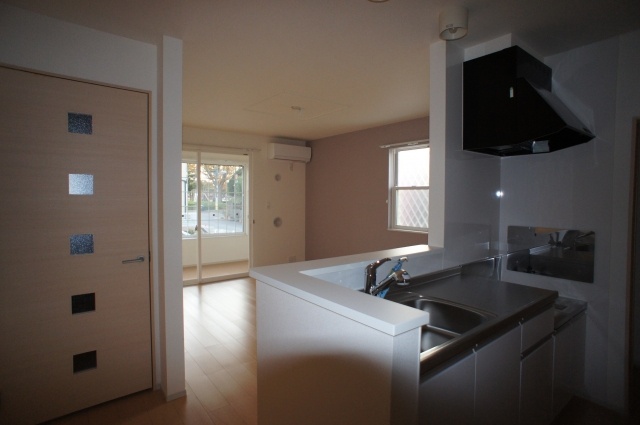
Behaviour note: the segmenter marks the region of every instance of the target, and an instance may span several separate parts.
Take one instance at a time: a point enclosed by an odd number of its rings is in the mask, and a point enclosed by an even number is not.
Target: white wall
[[[158,205],[162,192],[162,172],[160,152],[158,119],[161,106],[158,82],[163,81],[172,81],[176,61],[181,61],[181,47],[174,40],[166,39],[173,54],[173,68],[168,68],[162,81],[158,71],[160,54],[158,46],[127,39],[31,13],[0,3],[0,63],[81,79],[142,90],[150,92],[153,103],[151,107],[151,160],[152,272],[154,355],[154,385],[163,387],[168,398],[184,393],[184,372],[180,381],[180,370],[184,371],[184,359],[181,324],[182,318],[178,317],[178,329],[166,338],[166,351],[160,348],[166,329],[162,319],[174,320],[175,313],[182,310],[182,292],[164,292],[166,282],[163,277],[174,275],[176,270],[180,270],[179,256],[164,258],[162,239],[162,207]],[[169,97],[164,103],[169,112],[165,120],[175,119],[175,98]],[[170,149],[166,149],[164,160],[170,163],[173,159],[179,164],[180,156],[172,158]],[[177,140],[166,139],[163,143],[180,143],[178,131]],[[172,380],[177,369],[178,382],[167,382],[167,378]],[[175,202],[179,207],[179,191]],[[169,190],[165,195],[170,197],[173,192]],[[175,226],[179,230],[179,220]],[[163,314],[168,309],[169,315]],[[168,48],[164,44],[161,49]]]
[[[430,221],[429,244],[445,248],[443,266],[448,267],[497,254],[499,231],[499,200],[495,195],[500,186],[500,159],[493,157],[462,151],[462,67],[464,52],[452,43],[440,41],[431,45],[430,54],[430,133],[431,155]]]
[[[250,258],[252,267],[286,263],[293,261],[303,261],[305,257],[305,163],[268,159],[268,143],[274,141],[285,142],[289,141],[254,135],[184,126],[183,131],[183,140],[186,149],[195,146],[225,148],[230,149],[229,153],[245,152],[250,155],[250,204],[251,214],[249,222],[251,238]],[[281,227],[275,227],[273,222],[278,216],[282,221]],[[280,180],[276,180],[276,175],[280,175]]]
[[[237,236],[234,235],[208,238],[206,237],[202,238],[202,264],[205,265],[217,264],[244,260],[248,260],[249,246],[249,236],[245,234]],[[182,238],[182,266],[195,266],[198,260],[197,243],[197,238]]]
[[[507,225],[529,225],[594,230],[596,235],[595,274],[594,284],[588,284],[505,271],[503,279],[556,290],[562,295],[588,301],[586,373],[586,397],[622,412],[626,402],[626,374],[628,347],[626,339],[628,306],[627,301],[630,231],[629,223],[632,158],[632,116],[640,116],[639,77],[637,71],[640,32],[607,40],[547,58],[545,62],[553,69],[553,89],[598,137],[589,143],[546,155],[506,158],[502,160],[501,182],[505,195],[501,207],[501,231],[506,232]]]
[[[2,34],[0,46],[0,60],[6,64],[72,77],[145,90],[155,92],[157,80],[157,46],[135,41],[35,14],[0,3],[0,33]]]
[[[604,348],[610,345],[609,331],[618,332],[624,330],[624,322],[620,322],[620,330],[609,330],[609,307],[611,292],[616,283],[610,281],[610,270],[612,239],[613,196],[616,189],[613,185],[615,134],[616,76],[618,56],[618,40],[609,41],[551,58],[548,63],[554,71],[554,87],[559,77],[565,91],[569,91],[583,103],[591,106],[597,125],[592,129],[598,138],[584,145],[546,155],[505,158],[502,165],[502,185],[505,193],[501,213],[504,233],[508,225],[522,225],[593,230],[596,235],[595,276],[593,285],[506,271],[503,275],[504,280],[557,290],[562,295],[589,301],[587,328],[586,382],[588,397],[603,404],[617,404],[619,409],[623,400],[609,400],[608,393],[615,388],[607,388],[609,352]],[[624,354],[620,351],[616,356],[620,368],[624,367]],[[570,61],[575,61],[575,68]]]

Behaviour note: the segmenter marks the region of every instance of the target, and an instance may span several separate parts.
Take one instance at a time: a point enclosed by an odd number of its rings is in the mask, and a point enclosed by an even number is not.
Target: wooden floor
[[[187,396],[170,402],[165,402],[161,391],[147,391],[119,399],[51,422],[57,425],[109,425],[113,424],[142,425],[209,425],[214,424],[257,425],[257,382],[255,302],[255,281],[249,277],[221,282],[184,287],[184,300],[185,351]],[[638,407],[640,403],[640,374],[631,397],[632,418],[622,418],[610,411],[575,397],[555,420],[552,425],[603,425],[640,424]]]
[[[248,278],[184,287],[185,356],[187,396],[170,402],[165,402],[161,391],[145,391],[50,422],[57,425],[74,425],[78,424],[97,425],[117,424],[138,425],[185,425],[189,424],[208,425],[212,424],[257,425],[256,329],[255,322],[255,281]]]
[[[248,274],[249,268],[248,260],[243,260],[219,264],[205,265],[202,268],[202,279],[223,280],[228,280],[230,275],[233,279],[239,276],[237,275]],[[183,281],[188,281],[197,279],[197,270],[195,266],[183,267]]]

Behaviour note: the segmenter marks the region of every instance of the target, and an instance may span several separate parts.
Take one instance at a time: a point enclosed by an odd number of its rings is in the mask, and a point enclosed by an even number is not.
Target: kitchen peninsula
[[[440,368],[470,354],[482,353],[488,371],[495,366],[489,354],[496,350],[492,341],[503,334],[510,335],[502,344],[511,344],[506,351],[514,353],[508,360],[518,368],[505,379],[516,386],[506,386],[516,399],[515,406],[510,413],[517,424],[521,353],[533,350],[553,333],[553,306],[557,292],[501,282],[482,276],[464,276],[452,269],[441,276],[443,249],[421,245],[358,255],[256,268],[249,273],[257,282],[258,406],[259,423],[421,424],[425,413],[423,396],[429,392],[429,377]],[[405,255],[408,259],[403,268],[413,277],[408,291],[419,291],[425,296],[462,303],[486,310],[491,318],[477,328],[474,339],[466,334],[447,342],[446,349],[421,350],[421,338],[431,319],[425,311],[362,293],[365,265],[385,257],[393,259],[378,269],[378,280],[385,276],[396,260]],[[422,282],[418,276],[438,275],[436,282]],[[468,395],[483,388],[480,382],[463,392]],[[526,348],[520,337],[530,335]],[[460,409],[470,408],[473,415],[473,407],[461,404]],[[477,350],[484,343],[486,350]]]

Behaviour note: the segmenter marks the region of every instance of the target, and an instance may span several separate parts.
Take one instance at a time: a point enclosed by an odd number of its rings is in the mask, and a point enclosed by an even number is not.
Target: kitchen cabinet
[[[421,380],[419,399],[419,424],[446,425],[455,423],[503,425],[526,424],[549,424],[552,418],[553,343],[551,337],[553,330],[553,309],[549,308],[530,319],[481,344],[471,352],[457,358],[423,376]]]
[[[545,425],[551,422],[552,416],[553,370],[553,347],[552,336],[554,328],[554,310],[550,308],[542,313],[521,325],[522,331],[522,338],[520,370],[520,398],[519,421],[520,425]]]
[[[524,321],[521,325],[522,333],[521,351],[524,355],[529,350],[531,350],[536,344],[540,344],[544,339],[552,335],[554,328],[554,308],[549,308],[528,320]]]
[[[518,409],[519,399],[521,330],[516,327],[476,351],[476,391],[475,424],[500,425],[512,425],[518,423]]]
[[[422,378],[419,395],[419,424],[423,425],[452,424],[473,424],[475,389],[475,354],[471,351]]]
[[[584,383],[584,370],[585,366],[584,359],[585,348],[586,314],[582,313],[557,330],[553,338],[554,349],[553,370],[554,377],[553,386],[553,416],[555,417],[564,407],[575,393],[581,391]]]
[[[521,362],[520,413],[519,425],[545,425],[550,423],[552,418],[552,402],[553,380],[552,370],[553,356],[553,343],[551,338],[546,338],[541,345],[536,346],[534,350],[523,358]]]

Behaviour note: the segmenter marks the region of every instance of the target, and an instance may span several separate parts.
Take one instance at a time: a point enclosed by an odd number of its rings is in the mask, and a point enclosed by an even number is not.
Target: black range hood
[[[463,88],[463,149],[499,156],[508,156],[550,152],[587,142],[595,137],[565,105],[551,93],[551,69],[517,46],[514,46],[492,54],[465,62],[463,66],[464,79]]]

